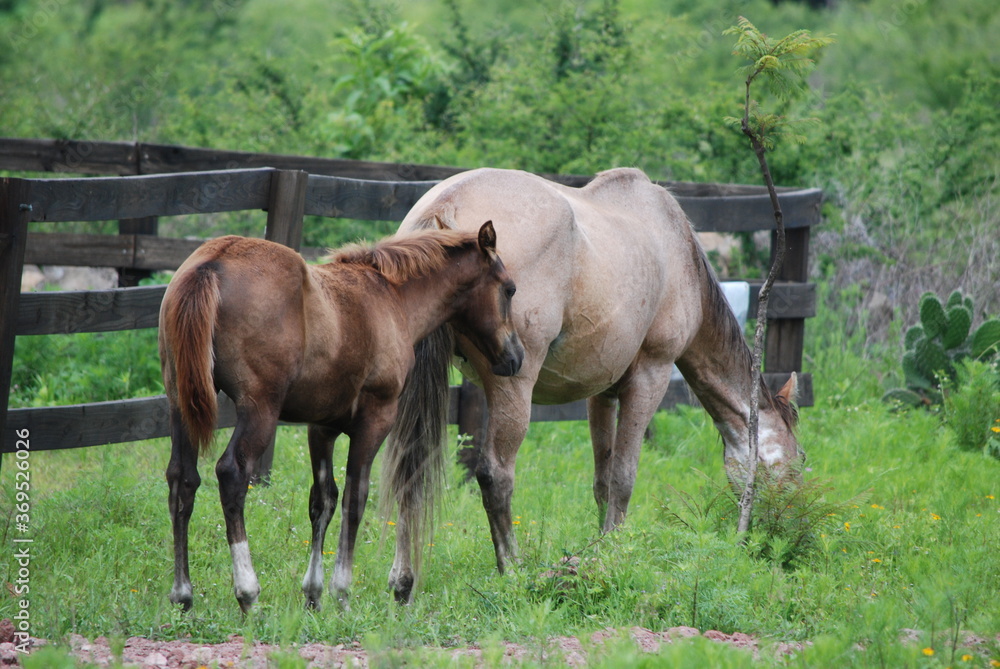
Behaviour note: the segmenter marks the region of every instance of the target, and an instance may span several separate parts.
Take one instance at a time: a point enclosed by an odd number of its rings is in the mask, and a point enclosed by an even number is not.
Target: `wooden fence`
[[[126,287],[110,290],[19,294],[24,263],[117,267],[126,286],[141,272],[175,269],[202,241],[157,237],[157,217],[248,210],[267,211],[264,236],[314,257],[319,251],[301,248],[303,215],[397,222],[436,181],[462,170],[456,168],[322,159],[126,143],[70,142],[0,138],[0,169],[142,176],[47,179],[2,178],[0,187],[0,453],[14,452],[18,430],[29,430],[32,450],[65,449],[169,436],[166,396],[45,408],[8,409],[15,337],[58,333],[103,332],[156,327],[164,286]],[[819,221],[820,190],[785,190],[780,194],[788,233],[786,265],[769,303],[765,379],[772,388],[780,387],[792,371],[801,372],[804,321],[815,314],[815,287],[807,282],[809,230]],[[758,187],[668,183],[697,230],[724,232],[773,230],[774,220],[766,190]],[[450,418],[462,431],[478,436],[485,415],[482,394],[473,385],[452,388]],[[119,220],[119,235],[32,233],[32,223],[47,221],[102,221]],[[532,408],[532,421],[584,419],[585,402]],[[683,382],[673,382],[664,399],[663,407],[695,401]],[[231,402],[222,397],[218,427],[232,427],[236,417]],[[811,374],[800,374],[800,404],[810,406],[813,399]],[[587,177],[557,176],[555,180],[575,187],[586,183]],[[755,314],[760,282],[751,282],[750,315]]]

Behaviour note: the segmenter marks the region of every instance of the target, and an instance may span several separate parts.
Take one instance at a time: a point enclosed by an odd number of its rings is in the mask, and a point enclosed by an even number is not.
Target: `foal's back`
[[[399,318],[384,281],[372,269],[341,262],[310,268],[297,253],[281,245],[258,239],[229,236],[207,242],[180,267],[178,273],[211,271],[218,276],[220,299],[214,338],[215,384],[239,404],[242,398],[284,397],[280,417],[286,421],[327,423],[344,417],[337,412],[349,411],[357,394],[368,388],[377,392],[396,392],[401,382],[398,357],[406,353],[393,347]]]

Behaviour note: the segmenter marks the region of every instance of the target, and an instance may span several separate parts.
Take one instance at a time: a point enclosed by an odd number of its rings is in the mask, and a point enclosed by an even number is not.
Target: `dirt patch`
[[[244,668],[267,667],[269,658],[276,653],[296,654],[307,661],[309,667],[369,667],[369,655],[358,643],[330,645],[316,643],[282,648],[271,644],[249,643],[240,636],[233,636],[227,642],[216,644],[197,644],[186,641],[153,641],[140,637],[132,637],[126,640],[120,659],[125,666],[134,666],[146,669],[192,669],[203,666]],[[633,626],[626,632],[643,652],[657,652],[662,645],[697,636],[747,649],[757,655],[757,642],[752,636],[738,633],[731,635],[712,630],[702,633],[691,627],[678,627],[659,632]],[[503,648],[504,661],[518,661],[531,658],[565,662],[567,666],[582,667],[587,665],[587,651],[577,637],[552,637],[541,647],[504,642]],[[69,640],[69,652],[78,660],[101,666],[113,666],[116,661],[109,640],[103,636],[91,641],[73,634]],[[625,631],[609,628],[595,633],[590,638],[591,646],[598,647],[609,641],[622,638]],[[17,665],[21,656],[12,643],[0,643],[0,665]],[[438,650],[451,653],[456,657],[470,657],[477,661],[484,660],[484,649],[474,645],[468,647]],[[49,644],[46,640],[31,639],[31,651]],[[801,649],[802,645],[786,644],[784,652],[789,654]]]
[[[268,667],[272,656],[279,653],[286,656],[296,654],[307,662],[308,667],[338,668],[369,667],[369,653],[358,643],[331,645],[313,643],[282,648],[271,644],[249,642],[235,634],[227,642],[216,644],[198,644],[187,641],[153,641],[140,637],[128,638],[119,659],[126,666],[147,669],[194,669],[205,666],[229,667],[250,669]],[[757,637],[737,632],[729,634],[714,630],[701,631],[690,627],[673,627],[658,633],[639,626],[625,630],[606,628],[591,635],[588,646],[595,648],[628,636],[642,652],[655,653],[663,646],[697,636],[745,650],[758,658],[761,652]],[[502,647],[504,662],[538,659],[565,663],[569,667],[586,667],[588,651],[577,637],[552,637],[541,645],[527,645],[505,642]],[[117,664],[109,640],[103,636],[91,641],[79,635],[70,635],[69,651],[77,660],[103,667]],[[988,657],[990,643],[1000,643],[1000,634],[993,641],[968,633],[962,633],[958,637],[962,648],[981,657]],[[458,648],[427,648],[451,654],[456,658],[471,658],[478,663],[484,662],[486,654],[477,644]],[[9,640],[0,637],[0,666],[18,666],[23,656]],[[811,642],[780,642],[769,646],[765,654],[773,653],[779,656],[793,656],[809,646]],[[900,630],[899,642],[904,645],[916,645],[922,636],[917,630]],[[50,643],[45,640],[31,638],[29,645],[32,652]],[[5,620],[0,622],[0,633],[5,629]]]

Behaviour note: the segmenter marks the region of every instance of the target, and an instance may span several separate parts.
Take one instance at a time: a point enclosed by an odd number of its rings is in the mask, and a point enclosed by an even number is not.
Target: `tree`
[[[752,85],[759,80],[779,99],[786,100],[806,87],[805,76],[815,63],[810,56],[833,41],[832,36],[814,37],[806,30],[798,30],[779,40],[771,40],[744,17],[739,17],[737,25],[725,30],[724,34],[738,36],[733,54],[749,60],[751,64],[739,70],[745,77],[744,113],[741,119],[727,118],[728,123],[739,126],[748,139],[758,160],[774,211],[777,232],[776,253],[769,272],[760,292],[753,350],[749,427],[749,462],[747,482],[739,503],[738,533],[742,536],[749,530],[755,494],[758,451],[759,400],[762,352],[768,300],[772,286],[784,262],[786,241],[781,207],[766,159],[766,152],[773,149],[777,138],[782,135],[798,140],[789,131],[795,122],[775,114],[762,111],[758,101],[751,96]]]

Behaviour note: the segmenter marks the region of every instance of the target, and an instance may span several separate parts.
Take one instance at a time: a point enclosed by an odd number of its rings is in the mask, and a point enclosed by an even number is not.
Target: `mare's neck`
[[[706,261],[699,269],[701,276],[702,321],[691,346],[675,361],[687,383],[711,417],[727,443],[745,440],[749,417],[749,402],[752,378],[752,357],[743,337],[743,333]]]

